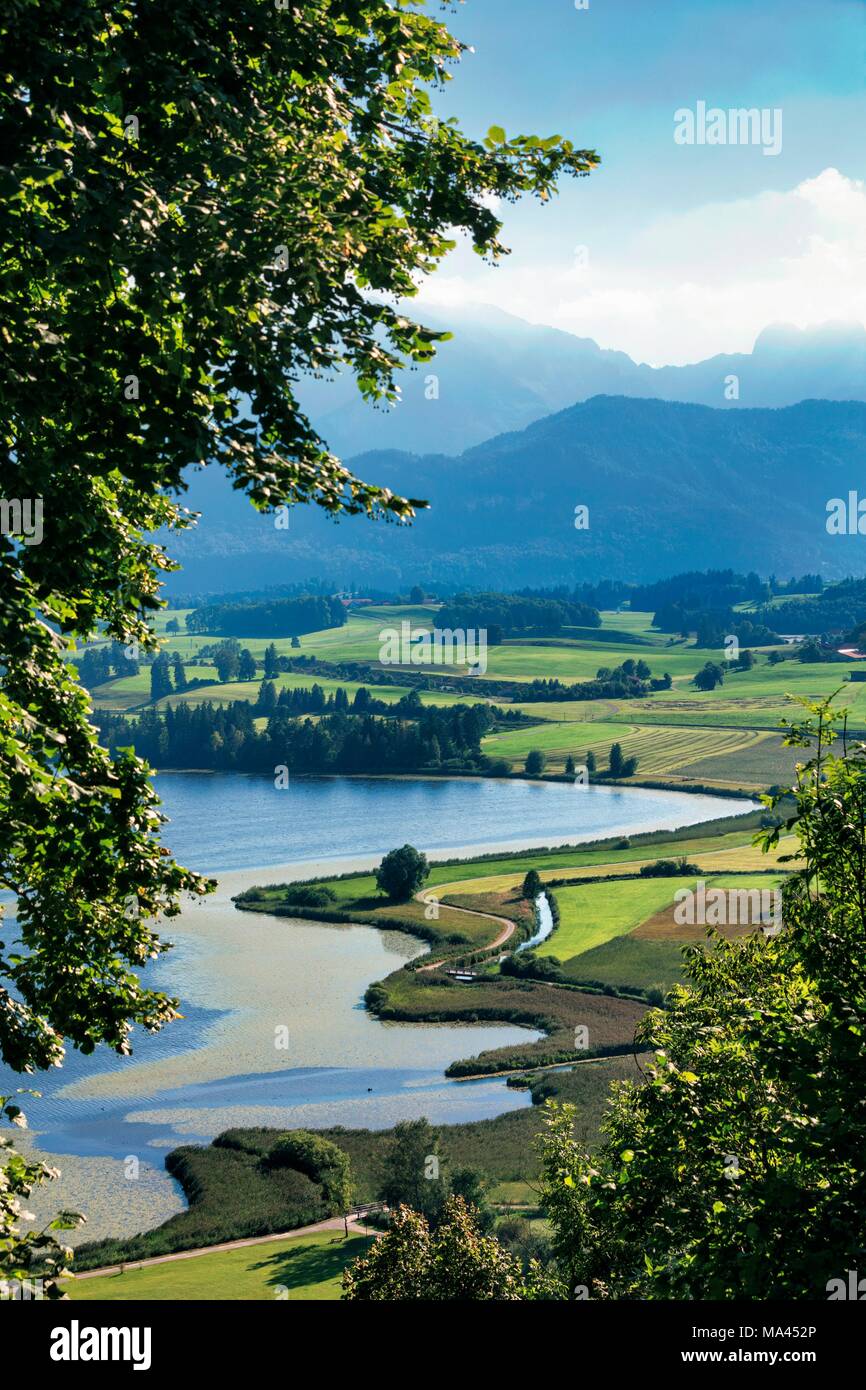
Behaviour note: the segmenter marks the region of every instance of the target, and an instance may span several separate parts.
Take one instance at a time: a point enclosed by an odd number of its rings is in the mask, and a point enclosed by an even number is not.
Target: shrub
[[[642,866],[640,870],[640,875],[646,877],[670,877],[691,874],[699,874],[700,870],[698,866],[688,862],[684,856],[677,860],[658,860],[653,863]]]
[[[323,885],[314,886],[302,885],[295,887],[289,885],[284,894],[285,903],[311,907],[323,907],[336,900],[336,893],[330,888]]]
[[[284,1134],[267,1153],[264,1160],[266,1168],[289,1168],[301,1172],[321,1186],[324,1198],[331,1214],[338,1215],[346,1211],[351,1201],[351,1179],[349,1159],[345,1153],[330,1141],[308,1131],[298,1130]]]

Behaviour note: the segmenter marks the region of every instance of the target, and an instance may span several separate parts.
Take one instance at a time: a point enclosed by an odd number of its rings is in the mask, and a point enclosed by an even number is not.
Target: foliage
[[[685,856],[681,856],[678,860],[657,860],[651,863],[645,864],[639,870],[641,877],[670,877],[682,875],[698,875],[700,871],[699,866],[689,862]]]
[[[487,706],[418,707],[407,720],[405,705],[383,705],[383,716],[355,713],[361,707],[357,697],[350,713],[342,692],[326,698],[320,686],[313,686],[312,691],[281,691],[278,698],[271,682],[263,680],[258,702],[234,701],[227,705],[179,704],[174,708],[144,710],[136,720],[105,712],[97,717],[101,735],[113,751],[130,746],[157,766],[259,772],[273,775],[277,766],[286,766],[295,774],[408,772],[421,769],[442,770],[443,763],[455,770],[480,770],[484,762],[480,743],[493,718]],[[306,706],[311,713],[324,712],[316,723],[294,717]],[[255,719],[264,713],[269,718],[265,729],[256,728]]]
[[[521,891],[523,898],[534,901],[543,890],[543,883],[536,869],[532,868],[526,874],[523,881]]]
[[[81,684],[90,689],[111,679],[124,676],[137,674],[139,668],[136,660],[127,654],[127,650],[119,641],[86,648],[76,662]]]
[[[711,691],[724,682],[724,670],[719,663],[709,661],[694,675],[693,683],[700,691]]]
[[[481,593],[477,594],[458,594],[441,608],[437,616],[437,626],[444,629],[472,630],[498,628],[504,637],[530,636],[554,636],[559,634],[563,626],[601,627],[601,618],[597,610],[581,602],[520,596],[501,593]]]
[[[83,1244],[75,1249],[74,1269],[78,1270],[174,1252],[235,1239],[265,1235],[315,1223],[329,1216],[321,1186],[295,1168],[269,1167],[265,1161],[267,1149],[253,1152],[222,1142],[223,1135],[211,1147],[182,1146],[166,1156],[166,1169],[181,1184],[189,1205],[161,1225],[138,1235]],[[270,1132],[268,1147],[280,1136],[278,1131]]]
[[[303,1173],[322,1188],[323,1198],[330,1215],[342,1215],[347,1211],[352,1199],[352,1185],[350,1165],[347,1155],[329,1140],[308,1131],[296,1130],[282,1135],[267,1153],[265,1163],[270,1168],[289,1168]]]
[[[345,1299],[360,1301],[450,1301],[481,1300],[513,1301],[543,1296],[545,1281],[535,1265],[525,1279],[520,1262],[508,1253],[493,1236],[480,1234],[477,1221],[461,1197],[452,1197],[446,1202],[442,1218],[433,1230],[424,1216],[402,1205],[394,1212],[388,1232],[378,1238],[369,1253],[347,1269],[343,1281]]]
[[[405,1205],[435,1224],[441,1215],[449,1190],[440,1149],[439,1137],[425,1117],[401,1122],[396,1125],[382,1161],[382,1181],[377,1195],[393,1211]]]
[[[545,1198],[555,1230],[554,1248],[575,1280],[588,1285],[592,1296],[691,1299],[822,1299],[832,1280],[861,1265],[866,1255],[866,1179],[862,1159],[866,1129],[862,1088],[863,1038],[866,1021],[866,745],[846,746],[841,757],[827,754],[834,732],[834,714],[827,701],[807,705],[807,718],[790,726],[789,739],[797,747],[816,741],[815,756],[798,769],[795,813],[783,828],[797,832],[806,867],[796,868],[784,890],[784,927],[779,935],[759,935],[687,951],[687,984],[668,995],[666,1011],[649,1013],[637,1036],[656,1053],[644,1087],[619,1087],[605,1125],[606,1144],[593,1160],[568,1139],[568,1116],[554,1112],[545,1154]],[[773,826],[760,837],[768,848],[778,842],[781,827]]]
[[[141,987],[135,969],[163,949],[149,924],[176,913],[182,891],[204,892],[204,881],[176,866],[155,841],[161,815],[144,764],[126,753],[112,759],[98,746],[84,693],[66,664],[74,642],[87,641],[101,624],[112,639],[154,648],[148,617],[159,604],[159,577],[171,566],[155,532],[181,529],[193,520],[175,501],[189,465],[220,464],[259,509],[310,501],[329,511],[409,519],[413,502],[356,477],[330,453],[297,404],[297,376],[346,365],[366,397],[396,400],[395,371],[404,359],[428,361],[441,335],[412,323],[394,301],[414,294],[463,229],[478,252],[496,259],[504,251],[492,202],[529,193],[547,199],[560,173],[588,174],[599,160],[562,138],[512,137],[493,126],[482,144],[434,118],[427,87],[441,85],[463,48],[444,26],[408,5],[381,0],[314,0],[285,14],[258,0],[216,0],[195,7],[162,0],[107,9],[97,0],[9,0],[0,18],[6,75],[0,100],[5,152],[0,177],[3,325],[0,337],[0,496],[37,502],[45,517],[39,545],[13,534],[0,536],[0,885],[18,895],[20,949],[0,963],[17,996],[0,994],[0,1048],[13,1069],[58,1063],[64,1035],[87,1052],[100,1041],[127,1051],[130,1021],[155,1029],[174,1015],[173,1002]]]
[[[336,900],[336,896],[332,889],[324,885],[301,885],[297,886],[287,885],[284,891],[283,898],[286,903],[312,907],[323,907]]]
[[[34,1230],[21,1237],[17,1222],[28,1217],[22,1205],[37,1184],[58,1178],[59,1171],[39,1161],[30,1161],[15,1151],[8,1137],[0,1135],[0,1153],[4,1154],[2,1197],[0,1204],[0,1298],[43,1296],[53,1300],[62,1296],[57,1281],[66,1273],[72,1250],[58,1241],[55,1234],[78,1226],[84,1219],[79,1213],[62,1211],[41,1230]],[[10,1095],[0,1095],[0,1119],[24,1128],[25,1120],[19,1105]]]
[[[393,850],[386,854],[376,872],[376,880],[379,890],[384,893],[394,902],[406,902],[415,894],[429,875],[429,866],[426,856],[410,845],[406,844],[401,848]]]
[[[196,609],[186,615],[186,626],[190,633],[224,634],[237,637],[294,636],[345,625],[347,618],[346,610],[340,599],[319,595],[302,595],[297,597],[239,603],[213,603]]]
[[[616,668],[604,667],[600,668],[595,679],[571,684],[566,683],[556,678],[538,678],[520,683],[520,702],[531,703],[560,702],[577,700],[582,701],[601,699],[640,699],[654,689],[669,688],[671,681],[669,676],[652,680],[650,667],[645,663],[628,658]]]

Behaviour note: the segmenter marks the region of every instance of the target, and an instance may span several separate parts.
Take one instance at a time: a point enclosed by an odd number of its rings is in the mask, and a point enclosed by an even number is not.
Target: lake
[[[372,778],[293,778],[285,789],[277,789],[270,778],[243,773],[161,773],[156,782],[171,824],[164,837],[181,863],[205,873],[332,859],[367,860],[407,841],[427,851],[465,850],[469,855],[487,848],[541,846],[655,829],[670,829],[748,809],[754,804],[718,797],[645,789],[479,778],[448,779]]]
[[[146,982],[180,997],[183,1018],[154,1037],[135,1029],[133,1058],[120,1058],[102,1048],[89,1058],[71,1051],[63,1068],[36,1078],[42,1097],[25,1105],[39,1152],[56,1156],[63,1178],[28,1202],[41,1219],[59,1206],[88,1211],[88,1225],[77,1239],[131,1233],[156,1224],[183,1207],[182,1195],[162,1167],[165,1151],[182,1143],[207,1141],[222,1130],[236,1125],[382,1127],[423,1114],[436,1124],[481,1119],[527,1105],[529,1096],[498,1081],[447,1082],[443,1070],[456,1058],[538,1035],[511,1025],[415,1025],[378,1022],[363,1007],[366,986],[427,949],[417,938],[363,926],[332,926],[238,913],[230,897],[253,883],[304,875],[314,863],[333,870],[375,862],[384,850],[408,841],[430,852],[552,843],[686,824],[750,808],[750,803],[675,793],[512,781],[375,779],[295,779],[281,792],[267,779],[235,774],[160,774],[157,784],[170,820],[163,837],[183,864],[218,877],[217,893],[191,903],[162,932],[176,947],[146,970]],[[22,1084],[0,1071],[0,1086]]]

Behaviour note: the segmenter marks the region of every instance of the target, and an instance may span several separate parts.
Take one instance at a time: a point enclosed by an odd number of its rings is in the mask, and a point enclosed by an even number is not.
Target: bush
[[[325,1202],[331,1215],[340,1215],[346,1211],[351,1201],[351,1180],[349,1160],[346,1154],[330,1141],[308,1131],[298,1130],[282,1135],[265,1155],[264,1164],[268,1169],[287,1168],[299,1171],[321,1186]]]
[[[336,894],[332,889],[324,885],[316,886],[310,886],[304,885],[296,887],[289,885],[284,894],[284,903],[313,907],[323,907],[336,900]]]
[[[681,875],[695,875],[700,873],[699,867],[689,862],[682,856],[679,860],[658,860],[653,863],[642,866],[640,870],[640,875],[646,877],[671,877]]]
[[[523,979],[532,979],[544,982],[562,982],[566,978],[562,970],[560,962],[554,957],[536,957],[532,952],[528,951],[506,957],[500,968],[502,974]]]

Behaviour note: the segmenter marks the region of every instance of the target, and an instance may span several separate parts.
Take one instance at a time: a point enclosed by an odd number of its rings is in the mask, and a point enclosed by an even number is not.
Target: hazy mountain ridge
[[[453,330],[454,339],[441,345],[433,363],[398,375],[403,397],[397,408],[375,409],[362,400],[352,380],[302,382],[299,393],[316,426],[337,452],[347,456],[389,447],[412,452],[457,454],[505,431],[517,431],[543,417],[600,394],[678,401],[728,409],[792,405],[803,399],[866,400],[866,329],[860,324],[825,324],[804,330],[786,324],[771,325],[758,336],[751,353],[720,354],[691,365],[654,367],[635,362],[624,352],[600,348],[596,342],[551,327],[530,324],[497,310],[475,306],[463,311],[427,311],[423,305],[409,305],[406,311],[431,327]]]
[[[432,502],[411,528],[374,524],[355,517],[335,524],[311,507],[293,511],[288,532],[275,529],[272,518],[258,516],[214,471],[197,480],[192,502],[205,510],[199,533],[176,541],[171,548],[185,566],[173,587],[214,589],[283,582],[321,572],[339,581],[399,588],[415,581],[506,587],[607,577],[641,581],[685,569],[727,566],[781,575],[819,570],[831,579],[864,569],[866,537],[828,535],[826,503],[858,487],[866,445],[866,403],[810,400],[785,408],[725,410],[684,403],[598,395],[519,430],[502,434],[457,456],[372,451],[350,461],[360,475]],[[574,508],[589,507],[589,528],[576,531]]]

